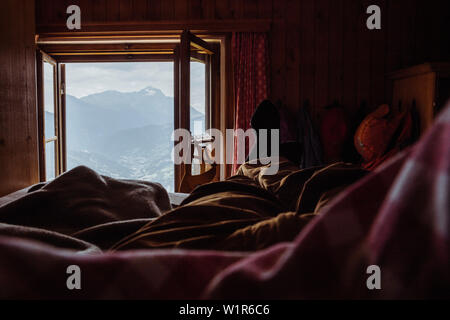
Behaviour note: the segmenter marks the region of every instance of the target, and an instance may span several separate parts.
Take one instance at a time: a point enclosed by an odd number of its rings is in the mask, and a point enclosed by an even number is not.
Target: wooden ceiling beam
[[[40,36],[40,38],[52,36],[71,36],[106,35],[134,35],[145,34],[150,35],[154,33],[161,35],[164,33],[171,34],[181,34],[183,30],[188,29],[195,34],[205,32],[209,33],[228,32],[266,32],[271,29],[272,19],[252,19],[248,20],[204,20],[194,21],[190,20],[182,21],[137,22],[130,21],[117,23],[82,23],[82,29],[76,31],[68,30],[65,24],[53,24],[37,25],[37,32]]]

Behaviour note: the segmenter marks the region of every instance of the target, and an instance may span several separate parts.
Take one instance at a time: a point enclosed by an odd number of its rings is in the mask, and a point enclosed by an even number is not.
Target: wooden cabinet
[[[450,63],[426,63],[424,64],[415,66],[391,73],[389,76],[392,81],[393,88],[392,95],[392,102],[394,107],[399,105],[400,101],[404,105],[412,105],[414,102],[420,117],[422,134],[432,123],[437,114],[445,107],[446,102],[450,99]]]

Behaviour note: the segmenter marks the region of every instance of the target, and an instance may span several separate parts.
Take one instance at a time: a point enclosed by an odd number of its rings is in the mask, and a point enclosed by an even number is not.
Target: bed
[[[280,159],[278,175],[264,176],[263,166],[246,164],[239,169],[238,174],[224,181],[199,186],[191,194],[178,197],[178,203],[158,184],[141,181],[118,180],[100,175],[86,167],[75,168],[49,183],[37,185],[0,199],[0,298],[127,299],[276,299],[355,298],[385,299],[396,298],[448,298],[450,293],[449,228],[450,116],[449,107],[417,145],[402,152],[372,172],[344,163],[301,169],[284,159]],[[67,290],[67,266],[78,265],[83,273],[83,290]],[[367,290],[367,267],[378,265],[383,273],[382,290]]]

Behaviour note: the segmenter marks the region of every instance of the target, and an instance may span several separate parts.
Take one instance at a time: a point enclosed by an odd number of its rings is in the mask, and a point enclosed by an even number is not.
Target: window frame
[[[190,108],[186,108],[186,102],[182,103],[183,99],[189,98],[189,88],[182,84],[186,82],[186,77],[182,75],[184,69],[181,62],[186,55],[186,50],[183,54],[183,34],[188,36],[189,41],[210,49],[210,45],[215,47],[216,59],[206,59],[205,104],[205,128],[220,127],[220,75],[219,76],[221,66],[219,53],[221,48],[221,37],[212,37],[216,43],[212,44],[196,37],[186,30],[181,34],[168,36],[169,41],[158,42],[158,39],[165,39],[157,36],[155,41],[150,43],[140,42],[132,38],[123,39],[118,42],[114,40],[103,42],[94,42],[88,41],[81,43],[66,41],[60,41],[38,44],[39,50],[38,60],[47,59],[56,64],[56,80],[55,102],[57,103],[58,115],[57,119],[58,123],[58,150],[55,154],[58,169],[56,175],[62,174],[67,168],[66,130],[65,119],[65,63],[134,62],[149,62],[170,61],[174,63],[174,129],[181,128],[189,129],[189,122],[186,123],[186,112],[188,120]],[[40,84],[38,80],[38,123],[40,142],[39,152],[41,181],[45,181],[46,174],[45,170],[44,115],[43,79]],[[178,192],[182,177],[182,169],[179,165],[175,165],[174,190]],[[37,73],[39,78],[43,77],[43,62],[38,64]],[[213,82],[211,69],[215,69],[217,83]],[[188,69],[188,82],[190,74]]]
[[[191,103],[190,94],[190,72],[191,62],[195,61],[200,62],[205,64],[205,130],[212,128],[220,128],[220,100],[218,100],[220,94],[220,44],[208,42],[190,32],[189,30],[184,30],[181,35],[180,46],[180,55],[179,59],[180,67],[180,92],[179,123],[178,127],[187,129],[192,132],[190,125],[190,107]],[[191,178],[193,163],[189,164],[180,165],[176,172],[179,176],[179,181]],[[205,146],[213,142],[209,137],[203,137],[199,139],[195,136],[191,144],[191,153],[189,156],[192,162],[194,155],[194,149],[199,142]],[[201,162],[199,174],[205,173],[208,166]],[[215,179],[220,175],[219,166],[215,167],[216,172]],[[219,76],[213,79],[213,75],[219,75]],[[201,153],[203,149],[197,151]]]
[[[48,144],[54,142],[54,147],[55,177],[63,173],[64,171],[64,162],[61,156],[64,142],[64,134],[62,133],[63,127],[61,101],[60,97],[61,77],[60,71],[58,63],[54,58],[39,49],[37,55],[37,85],[38,107],[38,112],[39,162],[39,178],[41,182],[47,181],[46,162],[46,150]],[[46,62],[53,67],[53,81],[54,111],[54,135],[51,137],[45,137],[45,75],[44,66]]]

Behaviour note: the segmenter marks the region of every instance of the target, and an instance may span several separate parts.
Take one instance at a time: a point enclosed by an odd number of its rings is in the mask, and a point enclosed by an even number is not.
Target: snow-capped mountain
[[[66,99],[66,118],[68,169],[81,165],[86,165],[102,174],[118,178],[141,179],[159,182],[168,189],[173,190],[173,163],[171,159],[171,155],[173,144],[171,137],[173,130],[173,116],[174,102],[172,97],[165,96],[160,89],[148,87],[136,92],[128,92],[108,91],[79,98],[68,95]],[[191,107],[191,121],[204,121],[204,115]],[[53,129],[48,123],[52,123],[52,114],[46,111],[46,134],[50,136]]]

